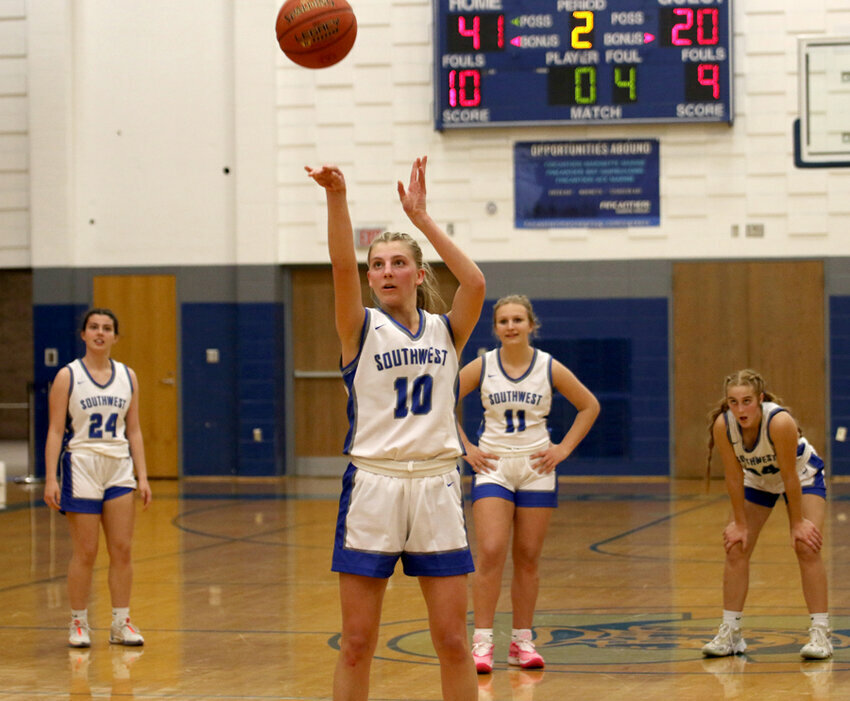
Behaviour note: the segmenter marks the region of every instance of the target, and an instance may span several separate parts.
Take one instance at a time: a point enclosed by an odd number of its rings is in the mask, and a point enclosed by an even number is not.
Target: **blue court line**
[[[603,546],[626,537],[633,534],[673,519],[684,514],[697,510],[705,508],[727,498],[723,495],[697,505],[660,518],[590,545],[589,549],[594,552],[605,555],[630,559],[654,560],[658,559],[669,560],[669,557],[661,557],[639,556],[632,553],[628,554],[611,552],[602,550]]]

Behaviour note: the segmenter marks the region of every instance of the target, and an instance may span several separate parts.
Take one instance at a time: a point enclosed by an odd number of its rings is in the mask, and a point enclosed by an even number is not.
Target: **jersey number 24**
[[[99,439],[103,438],[103,431],[111,433],[113,438],[116,437],[118,414],[113,412],[107,419],[105,425],[103,422],[103,415],[99,413],[95,413],[90,416],[89,429],[89,439]]]

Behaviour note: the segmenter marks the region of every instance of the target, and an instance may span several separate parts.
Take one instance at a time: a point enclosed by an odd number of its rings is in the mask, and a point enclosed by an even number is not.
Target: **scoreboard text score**
[[[531,124],[571,124],[641,122],[732,122],[731,0],[435,0],[435,121],[437,129]]]

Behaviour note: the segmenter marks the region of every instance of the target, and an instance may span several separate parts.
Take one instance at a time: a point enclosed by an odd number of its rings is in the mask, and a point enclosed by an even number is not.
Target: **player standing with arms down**
[[[333,273],[336,329],[341,343],[341,368],[348,395],[350,426],[343,451],[352,459],[343,479],[332,569],[339,572],[342,625],[340,652],[334,677],[334,700],[368,699],[370,665],[376,648],[384,592],[399,556],[407,575],[417,577],[427,606],[431,637],[439,659],[443,699],[454,701],[477,699],[476,674],[466,638],[467,574],[473,570],[464,520],[458,460],[462,452],[455,415],[458,358],[479,317],[485,293],[485,280],[480,270],[435,223],[426,211],[425,158],[414,160],[407,189],[399,180],[398,194],[405,213],[416,228],[423,233],[460,284],[445,316],[429,312],[437,289],[417,242],[407,234],[385,233],[373,242],[368,253],[367,281],[378,307],[364,308],[343,173],[338,167],[305,168],[309,176],[325,189],[328,215],[328,244]]]
[[[572,453],[593,425],[599,412],[599,402],[568,368],[548,354],[532,346],[530,340],[540,325],[529,300],[525,295],[512,295],[500,298],[494,306],[493,324],[501,345],[470,362],[460,373],[460,398],[479,388],[484,416],[477,447],[462,433],[467,460],[475,472],[472,493],[477,549],[477,570],[473,580],[474,616],[473,655],[478,673],[490,673],[493,668],[493,626],[507,551],[511,547],[514,568],[511,590],[513,624],[508,663],[523,668],[542,668],[545,662],[533,643],[532,623],[539,587],[538,564],[552,511],[557,505],[557,476],[555,468]],[[546,422],[555,388],[577,409],[577,416],[561,442],[552,444]]]
[[[715,444],[724,465],[726,487],[730,497],[733,516],[722,533],[726,553],[723,583],[723,620],[716,636],[701,649],[709,658],[743,653],[747,647],[741,632],[742,613],[749,586],[749,562],[760,533],[780,494],[785,499],[790,523],[791,543],[798,559],[804,596],[810,615],[809,641],[799,652],[806,659],[827,659],[833,654],[829,626],[827,577],[821,554],[826,505],[826,492],[823,461],[800,432],[794,419],[779,399],[766,390],[763,378],[755,370],[745,369],[727,376],[724,381],[724,398],[710,416],[709,461]]]
[[[108,578],[112,605],[111,643],[136,646],[143,645],[144,638],[130,621],[129,604],[132,582],[131,549],[135,512],[133,491],[137,488],[146,509],[152,497],[147,475],[142,435],[139,422],[138,382],[132,369],[110,358],[111,349],[118,339],[118,320],[109,309],[88,310],[83,320],[81,336],[86,348],[85,355],[59,370],[53,382],[49,396],[49,424],[45,450],[46,474],[44,500],[53,509],[61,510],[67,517],[72,539],[72,555],[68,571],[68,589],[71,614],[69,645],[73,647],[89,647],[91,643],[87,607],[101,526],[104,532],[110,561]],[[57,466],[61,473],[61,485],[57,477]]]

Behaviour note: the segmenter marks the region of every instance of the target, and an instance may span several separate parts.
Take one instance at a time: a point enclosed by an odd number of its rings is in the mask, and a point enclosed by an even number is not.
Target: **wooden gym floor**
[[[90,611],[94,642],[87,652],[66,647],[68,608],[64,577],[70,550],[66,523],[41,503],[41,488],[8,483],[0,521],[0,699],[175,699],[180,700],[329,699],[338,641],[339,619],[336,577],[329,570],[339,483],[336,479],[287,478],[251,481],[155,481],[153,506],[138,515],[134,552],[135,574],[132,615],[146,637],[144,649],[110,647],[107,641],[110,611],[103,546],[97,565]],[[848,548],[849,484],[832,484],[826,534],[835,658],[826,662],[803,662],[798,656],[808,622],[783,508],[771,517],[754,556],[749,602],[744,614],[748,655],[705,661],[699,649],[715,632],[721,609],[722,548],[720,538],[728,508],[721,481],[713,483],[708,495],[699,482],[562,479],[560,500],[544,550],[535,634],[547,668],[535,673],[509,669],[505,662],[510,623],[507,569],[497,623],[497,665],[493,674],[479,677],[480,699],[518,701],[576,699],[846,699],[850,693],[850,563]],[[425,611],[416,581],[397,574],[389,582],[372,680],[371,699],[439,700],[438,670],[428,636]]]

